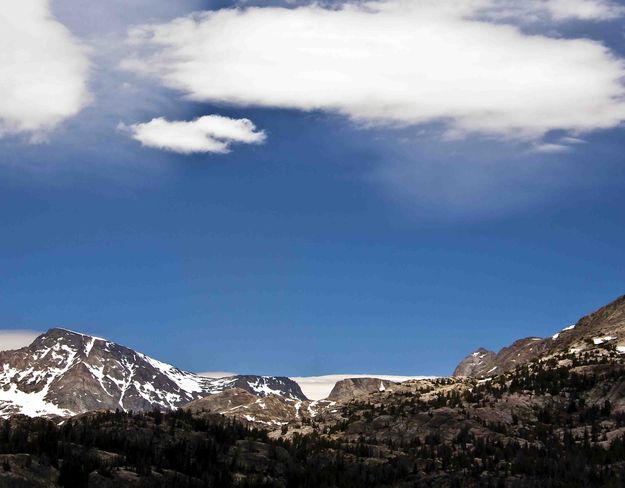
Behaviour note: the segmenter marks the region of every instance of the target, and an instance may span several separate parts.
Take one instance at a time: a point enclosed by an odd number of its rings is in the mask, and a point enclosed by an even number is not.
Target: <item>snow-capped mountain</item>
[[[238,376],[217,379],[202,377],[156,360],[126,347],[101,338],[85,335],[64,329],[55,328],[38,337],[28,346],[17,350],[0,352],[0,416],[22,413],[30,416],[49,415],[67,416],[100,409],[149,410],[154,408],[173,409],[197,399],[232,388],[240,388],[261,397],[273,394],[299,400],[306,399],[296,382],[284,377]]]

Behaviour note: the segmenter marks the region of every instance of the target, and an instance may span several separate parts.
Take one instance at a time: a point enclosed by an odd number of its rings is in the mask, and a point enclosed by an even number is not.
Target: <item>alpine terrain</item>
[[[582,318],[575,324],[569,325],[549,338],[529,337],[515,341],[512,345],[503,348],[497,353],[480,348],[465,358],[454,371],[453,376],[463,377],[470,376],[481,377],[505,372],[534,359],[565,352],[576,354],[595,349],[599,346],[604,345],[625,354],[625,295],[608,305],[593,313]]]
[[[19,411],[18,398],[35,394],[46,408],[83,410],[104,393],[113,412],[98,411],[61,419],[46,419],[12,415],[0,423],[0,486],[112,488],[119,487],[253,487],[440,487],[569,488],[625,486],[625,297],[620,298],[548,338],[526,338],[496,353],[481,349],[460,363],[455,376],[392,383],[369,377],[340,381],[326,400],[308,401],[294,389],[268,391],[247,378],[235,385],[237,379],[211,380],[184,373],[108,342],[54,329],[27,348],[2,355],[9,384],[3,395],[13,395],[12,406]],[[168,406],[168,412],[131,413],[129,400],[144,406]],[[33,369],[34,363],[50,357],[51,373]]]
[[[273,394],[296,400],[306,400],[298,384],[285,377],[239,376],[214,379],[181,370],[120,345],[101,338],[89,336],[56,327],[36,338],[32,344],[19,350],[0,352],[0,416],[22,413],[31,416],[69,416],[95,410],[145,411],[156,408],[170,410],[196,399],[232,388],[240,388],[260,397]]]

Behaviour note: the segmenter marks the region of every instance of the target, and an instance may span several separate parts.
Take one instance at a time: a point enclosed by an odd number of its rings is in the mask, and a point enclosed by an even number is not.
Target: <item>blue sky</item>
[[[0,102],[0,329],[41,331],[56,325],[106,337],[187,369],[300,376],[337,373],[446,374],[467,354],[479,346],[497,349],[522,336],[548,336],[624,292],[625,225],[624,106],[625,42],[621,4],[589,0],[554,0],[516,5],[501,0],[449,1],[452,12],[429,0],[319,6],[272,3],[274,10],[245,3],[235,16],[227,2],[109,2],[95,10],[79,0],[53,0],[45,10],[27,0],[2,22],[41,33],[36,39],[0,37],[0,60],[12,60],[15,76],[0,81],[15,104]],[[28,61],[44,37],[58,62],[43,75]],[[407,40],[413,31],[432,38],[432,44]]]

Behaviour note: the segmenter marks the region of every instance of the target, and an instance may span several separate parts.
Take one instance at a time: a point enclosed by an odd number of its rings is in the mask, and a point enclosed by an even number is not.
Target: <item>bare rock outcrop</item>
[[[330,401],[344,401],[369,395],[371,393],[386,390],[393,387],[396,383],[386,380],[375,378],[349,378],[337,382],[329,395],[327,399]]]
[[[463,359],[454,370],[453,376],[458,377],[466,377],[479,376],[482,372],[487,371],[492,368],[497,354],[484,348],[480,348],[475,351]]]
[[[272,394],[265,397],[259,397],[239,388],[232,388],[216,394],[207,396],[189,403],[182,407],[197,416],[218,414],[266,427],[275,427],[298,419],[305,411],[308,401],[295,400]]]

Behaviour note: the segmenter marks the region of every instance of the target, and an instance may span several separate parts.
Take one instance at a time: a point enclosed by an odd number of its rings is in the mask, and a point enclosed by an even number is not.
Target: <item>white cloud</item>
[[[624,15],[625,9],[621,6],[609,1],[599,0],[549,0],[543,3],[544,6],[556,20],[576,19],[585,20],[607,20],[617,18]]]
[[[605,21],[615,19],[625,15],[625,8],[607,0],[526,0],[522,2],[515,0],[491,0],[486,7],[480,11],[481,16],[495,20],[514,19],[523,22],[542,22],[549,20],[559,22],[575,20],[580,21]]]
[[[18,349],[30,345],[37,336],[41,335],[41,332],[38,332],[30,330],[0,330],[0,351]]]
[[[30,133],[37,139],[66,119],[75,115],[89,102],[89,96],[86,84],[89,70],[89,62],[85,51],[67,29],[51,15],[49,0],[21,0],[3,3],[0,15],[0,134]]]
[[[533,148],[533,152],[545,153],[549,154],[550,153],[557,153],[568,152],[571,147],[563,144],[553,143],[542,143],[540,144],[536,144]]]
[[[304,377],[292,377],[290,378],[298,383],[306,397],[312,400],[318,400],[326,398],[330,393],[336,383],[344,379],[351,378],[377,378],[397,382],[401,382],[413,379],[419,379],[432,378],[425,376],[408,376],[386,375],[364,374],[336,374],[330,375]]]
[[[129,130],[135,140],[139,141],[144,146],[185,154],[200,153],[228,153],[232,143],[258,144],[264,142],[266,137],[264,131],[257,131],[255,126],[249,119],[234,119],[217,115],[207,115],[191,121],[169,121],[162,117],[153,119],[149,122],[126,126],[122,124],[119,128]]]
[[[331,9],[315,4],[293,8],[259,7],[204,12],[162,24],[138,26],[130,31],[129,40],[141,54],[123,62],[124,68],[158,77],[166,86],[182,91],[189,99],[246,106],[276,107],[337,112],[362,122],[407,125],[444,121],[452,134],[478,133],[518,138],[538,138],[552,129],[570,130],[577,133],[616,126],[625,120],[625,64],[599,42],[586,39],[568,39],[526,34],[515,26],[477,18],[482,12],[511,3],[494,0],[388,0],[376,2],[350,3]],[[573,0],[551,0],[543,3],[556,16],[571,15]],[[575,0],[575,5],[605,2]],[[537,11],[529,1],[527,14]],[[581,10],[575,15],[589,17],[589,12]]]
[[[568,136],[567,137],[563,137],[561,140],[562,143],[571,144],[584,144],[587,142],[586,141],[580,138]]]

